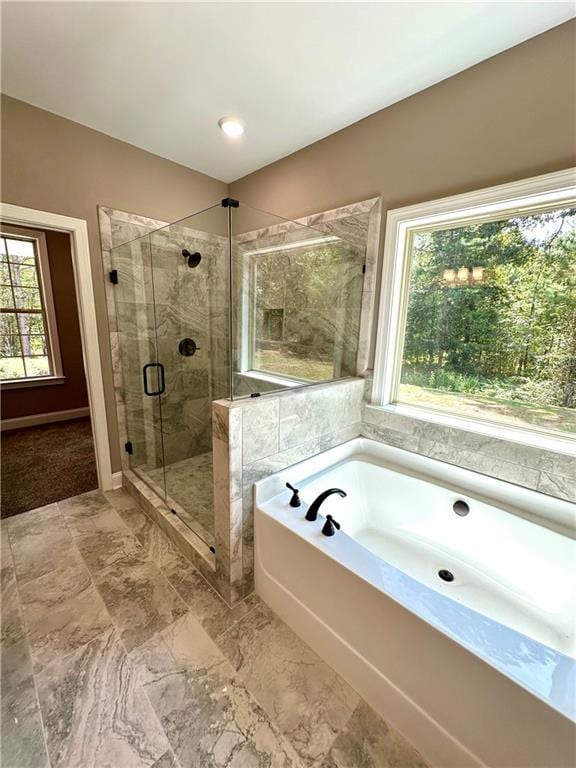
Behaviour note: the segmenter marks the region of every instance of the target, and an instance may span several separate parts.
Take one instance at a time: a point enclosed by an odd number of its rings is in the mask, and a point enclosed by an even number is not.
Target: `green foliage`
[[[576,209],[556,211],[420,234],[415,237],[402,376],[402,382],[445,391],[480,394],[537,404],[576,408]],[[448,269],[463,268],[483,268],[482,280],[448,283],[443,274]]]

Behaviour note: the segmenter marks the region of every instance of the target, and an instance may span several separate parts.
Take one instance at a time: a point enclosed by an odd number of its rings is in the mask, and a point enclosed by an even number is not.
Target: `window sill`
[[[0,388],[5,389],[15,389],[63,384],[66,378],[65,376],[52,376],[48,377],[29,378],[18,380],[17,379],[0,381]]]
[[[544,450],[576,456],[576,437],[566,433],[566,437],[541,430],[526,428],[519,428],[511,425],[499,424],[478,419],[461,417],[421,407],[402,404],[390,404],[380,406],[373,404],[368,407],[407,417],[452,428],[484,435],[492,438],[521,444]]]

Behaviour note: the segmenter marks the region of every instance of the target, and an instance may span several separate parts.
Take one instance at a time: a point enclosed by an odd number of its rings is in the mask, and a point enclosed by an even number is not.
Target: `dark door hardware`
[[[293,493],[289,503],[291,507],[301,507],[301,501],[299,497],[299,490],[293,487],[290,483],[286,483],[286,487],[292,491]]]
[[[330,514],[328,514],[324,525],[322,529],[322,534],[329,537],[333,536],[337,530],[339,530],[341,526]]]
[[[147,396],[157,396],[163,394],[165,390],[165,379],[164,368],[161,363],[150,363],[143,366],[143,375],[144,391]],[[158,391],[150,391],[148,388],[148,370],[155,368],[158,370]]]
[[[133,454],[133,445],[131,441],[127,441],[125,444],[124,449],[125,447],[125,452],[131,455]]]
[[[317,519],[317,515],[321,505],[328,497],[334,494],[338,494],[342,497],[347,497],[346,493],[340,489],[336,488],[332,488],[321,493],[311,504],[306,514],[305,519],[309,521],[314,521]]]
[[[111,283],[114,284],[118,284],[118,272],[115,268],[109,272],[109,278]]]
[[[239,206],[239,201],[235,199],[231,198],[225,198],[221,200],[221,205],[224,209],[229,207],[234,208],[238,208]]]
[[[186,356],[192,356],[200,349],[197,345],[194,339],[188,337],[181,340],[178,345],[178,350],[181,355]]]
[[[188,251],[187,249],[182,249],[182,256],[186,259],[188,267],[193,268],[198,266],[202,258],[201,254],[197,251],[193,252]]]

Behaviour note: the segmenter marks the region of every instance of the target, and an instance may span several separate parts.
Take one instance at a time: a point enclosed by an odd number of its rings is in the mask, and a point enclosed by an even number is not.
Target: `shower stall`
[[[125,410],[126,451],[130,467],[209,548],[214,548],[211,402],[225,398],[256,397],[271,392],[355,375],[364,275],[364,249],[331,232],[308,227],[227,199],[212,207],[112,248],[111,255],[120,367],[118,372]]]

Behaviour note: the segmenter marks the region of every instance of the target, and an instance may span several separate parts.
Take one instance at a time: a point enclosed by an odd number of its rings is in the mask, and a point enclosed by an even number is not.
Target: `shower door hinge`
[[[365,262],[362,266],[362,274],[365,274],[366,272],[366,266]]]
[[[210,545],[209,548],[210,552],[211,551],[214,555],[216,551],[214,546]]]
[[[118,284],[118,272],[115,268],[109,272],[109,278],[111,283],[114,284]]]
[[[259,392],[253,392],[255,393],[251,393],[250,396],[252,398],[260,397],[261,395],[261,393]]]
[[[127,441],[124,446],[126,453],[130,454],[131,456],[133,453],[133,445],[131,441]]]
[[[231,198],[224,198],[221,202],[221,206],[224,208],[230,207],[234,208],[238,208],[239,206],[239,201],[235,199]]]

